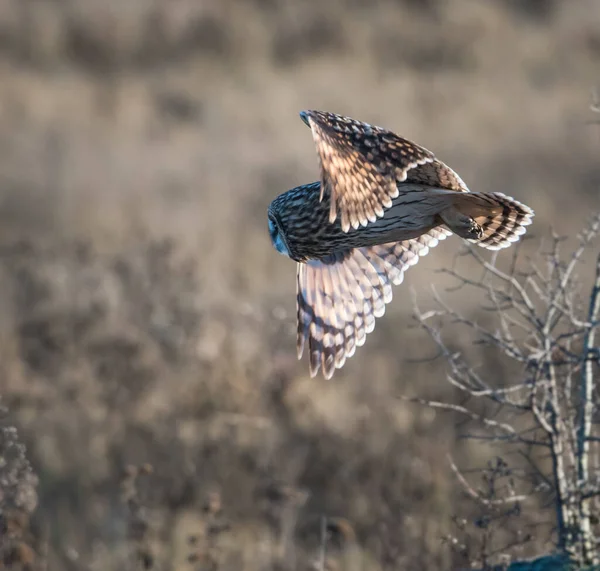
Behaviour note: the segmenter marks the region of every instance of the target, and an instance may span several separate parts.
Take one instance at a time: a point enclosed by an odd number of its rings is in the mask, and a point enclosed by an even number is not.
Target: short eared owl
[[[374,329],[375,319],[383,315],[386,305],[392,298],[392,284],[401,284],[405,269],[414,264],[441,240],[453,234],[491,250],[508,247],[524,233],[534,214],[530,208],[503,194],[471,192],[457,174],[426,149],[387,130],[332,113],[317,111],[305,111],[300,114],[303,121],[311,128],[321,167],[321,180],[292,189],[277,197],[268,208],[268,222],[272,242],[277,251],[297,261],[297,346],[299,359],[308,345],[311,376],[315,376],[321,366],[325,378],[330,378],[364,342],[366,335]]]

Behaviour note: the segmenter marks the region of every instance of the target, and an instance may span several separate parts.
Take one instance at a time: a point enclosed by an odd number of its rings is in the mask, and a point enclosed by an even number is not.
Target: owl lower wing
[[[433,153],[389,131],[334,114],[309,110],[305,115],[311,128],[321,166],[321,201],[326,191],[331,194],[329,221],[333,224],[339,213],[342,229],[346,232],[352,227],[364,226],[384,215],[384,209],[391,207],[393,198],[398,196],[397,182],[405,181],[411,169],[435,161]]]
[[[305,346],[308,345],[310,373],[313,378],[321,367],[326,379],[332,378],[335,368],[341,368],[347,359],[353,355],[357,347],[363,345],[367,334],[374,330],[376,318],[384,314],[386,305],[392,298],[392,286],[402,283],[405,271],[452,232],[443,227],[438,227],[417,238],[405,241],[355,249],[339,252],[319,261],[315,260],[297,265],[297,342],[298,358],[302,357]]]

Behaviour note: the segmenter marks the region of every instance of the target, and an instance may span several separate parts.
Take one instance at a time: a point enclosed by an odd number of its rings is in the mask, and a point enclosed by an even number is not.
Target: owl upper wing
[[[356,229],[383,216],[385,208],[391,207],[392,200],[400,194],[396,183],[404,181],[457,190],[468,191],[467,187],[454,171],[436,159],[432,152],[387,130],[335,114],[319,111],[303,111],[300,116],[310,126],[316,146],[321,168],[321,200],[326,192],[331,192],[329,221],[333,223],[340,211],[342,229],[347,232],[351,226]]]
[[[336,368],[341,368],[347,359],[353,355],[357,346],[363,345],[367,334],[373,331],[376,318],[384,314],[385,306],[392,298],[392,284],[397,285],[403,281],[404,271],[415,263],[452,232],[443,227],[437,227],[415,239],[342,251],[322,259],[297,264],[297,341],[298,359],[302,356],[305,345],[308,345],[310,372],[314,377],[321,366],[326,379],[331,378]]]
[[[461,192],[470,192],[467,186],[457,173],[447,165],[438,159],[433,161],[416,167],[409,172],[407,177],[406,182],[426,185]]]

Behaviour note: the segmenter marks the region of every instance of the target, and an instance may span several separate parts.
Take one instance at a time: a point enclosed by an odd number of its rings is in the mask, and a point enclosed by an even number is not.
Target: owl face
[[[269,212],[268,219],[268,224],[270,237],[273,245],[276,250],[280,253],[290,258],[290,253],[284,237],[283,232],[278,223],[275,217]]]
[[[299,114],[302,121],[310,128],[309,115],[310,114],[306,111],[301,111]]]

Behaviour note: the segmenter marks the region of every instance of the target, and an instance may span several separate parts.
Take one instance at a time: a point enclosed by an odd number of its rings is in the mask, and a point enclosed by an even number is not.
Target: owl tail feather
[[[385,314],[385,306],[392,298],[392,285],[398,285],[403,281],[405,269],[415,264],[435,246],[452,233],[441,226],[417,238],[405,241],[341,251],[320,260],[297,264],[297,342],[298,358],[302,357],[305,346],[308,346],[310,373],[313,378],[321,368],[326,379],[331,378],[336,368],[341,368],[347,359],[353,355],[357,347],[364,344],[366,337],[375,327],[375,319]]]
[[[531,208],[501,193],[462,193],[454,195],[454,209],[450,214],[442,215],[442,217],[451,230],[460,236],[480,246],[490,250],[497,250],[509,247],[512,243],[517,242],[526,231],[526,227],[532,223],[534,212]],[[471,227],[466,228],[463,218],[466,218]]]

